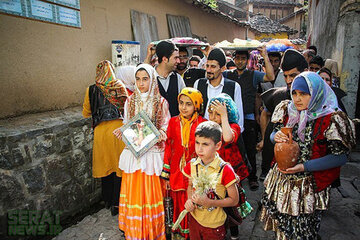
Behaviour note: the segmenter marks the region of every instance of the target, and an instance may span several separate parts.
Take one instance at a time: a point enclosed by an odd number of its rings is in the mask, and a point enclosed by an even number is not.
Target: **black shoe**
[[[260,177],[259,178],[260,181],[264,181],[267,175],[267,173],[261,173]]]
[[[119,208],[116,206],[111,206],[110,211],[111,211],[111,215],[114,216],[118,215],[119,211]]]
[[[255,191],[259,188],[259,184],[257,180],[249,180],[249,186],[251,191]]]

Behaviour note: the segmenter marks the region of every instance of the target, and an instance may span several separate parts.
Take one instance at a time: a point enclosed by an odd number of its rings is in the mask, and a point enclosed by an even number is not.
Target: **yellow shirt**
[[[216,228],[223,225],[227,217],[225,212],[222,207],[216,207],[215,209],[211,210],[205,207],[198,208],[191,212],[192,215],[201,226],[212,228]],[[213,174],[217,175],[222,165],[222,164],[226,164],[217,154],[215,158],[212,162],[205,166],[200,158],[194,158],[188,163],[184,169],[183,174],[188,177],[192,179],[197,176],[196,170],[196,166],[198,166],[198,173],[205,171],[207,175]],[[225,197],[226,193],[226,189],[236,182],[235,174],[232,168],[227,164],[222,171],[217,178],[217,181],[215,191],[216,193],[221,199]]]

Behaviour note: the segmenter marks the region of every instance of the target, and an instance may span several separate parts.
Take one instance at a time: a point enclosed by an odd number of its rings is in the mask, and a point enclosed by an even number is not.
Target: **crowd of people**
[[[245,198],[242,182],[247,178],[250,191],[258,191],[260,179],[264,185],[264,192],[261,201],[260,219],[264,224],[264,229],[274,231],[277,239],[317,239],[322,213],[329,208],[330,187],[339,184],[340,167],[346,163],[348,154],[355,143],[354,126],[346,114],[346,110],[340,99],[346,95],[339,87],[336,63],[330,59],[324,61],[317,53],[316,47],[312,46],[302,52],[292,49],[281,52],[267,52],[265,45],[259,47],[256,53],[240,50],[227,51],[209,46],[204,49],[195,49],[177,46],[169,40],[162,40],[156,46],[149,44],[145,61],[136,66],[123,66],[115,68],[108,60],[100,62],[97,66],[95,83],[87,89],[83,106],[83,117],[91,117],[94,131],[93,158],[93,177],[101,179],[103,200],[113,216],[119,214],[119,228],[124,234],[126,239],[225,239],[228,229],[232,239],[238,239],[240,235],[238,225],[231,221],[228,209],[234,207],[243,218],[252,211]],[[121,128],[140,113],[144,111],[159,134],[157,142],[138,158],[123,142]],[[279,170],[274,157],[274,144],[289,141],[289,136],[281,132],[282,127],[292,127],[292,140],[298,143],[300,150],[296,165],[285,170]],[[261,173],[257,172],[256,151],[262,151]],[[184,212],[188,212],[177,228],[169,229]],[[164,203],[164,196],[172,198],[173,206]]]

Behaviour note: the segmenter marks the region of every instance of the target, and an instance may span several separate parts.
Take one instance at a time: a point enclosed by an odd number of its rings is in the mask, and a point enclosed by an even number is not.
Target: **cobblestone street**
[[[360,233],[360,152],[353,152],[350,156],[348,163],[342,167],[341,187],[331,189],[331,199],[330,210],[323,215],[323,219],[321,223],[320,235],[323,240],[355,240],[359,239]],[[115,240],[124,239],[124,237],[118,229],[117,220],[117,216],[111,216],[110,211],[106,209],[101,209],[100,211],[92,215],[87,216],[79,223],[66,229],[52,240],[68,240],[72,239],[83,240],[95,239],[104,240]],[[274,238],[273,232],[265,232],[262,228],[262,224],[258,219],[258,211],[259,201],[263,189],[261,183],[259,190],[253,192],[249,190],[247,181],[246,179],[243,183],[249,201],[255,210],[243,223],[240,227],[240,240],[265,240]],[[261,161],[258,153],[258,165]]]

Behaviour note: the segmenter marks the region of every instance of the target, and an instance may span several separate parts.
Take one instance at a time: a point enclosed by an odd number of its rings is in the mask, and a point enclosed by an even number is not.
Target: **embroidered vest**
[[[89,98],[92,115],[92,127],[94,128],[100,123],[104,121],[108,121],[112,120],[121,119],[123,115],[121,114],[119,110],[106,99],[100,89],[94,84],[89,87]]]

